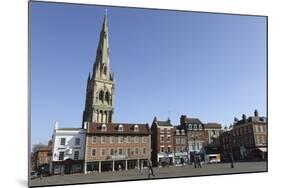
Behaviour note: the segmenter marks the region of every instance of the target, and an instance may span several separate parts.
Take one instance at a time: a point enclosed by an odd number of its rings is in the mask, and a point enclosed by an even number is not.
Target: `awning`
[[[263,152],[267,152],[267,148],[263,148],[265,147],[261,148],[258,148],[259,150]]]

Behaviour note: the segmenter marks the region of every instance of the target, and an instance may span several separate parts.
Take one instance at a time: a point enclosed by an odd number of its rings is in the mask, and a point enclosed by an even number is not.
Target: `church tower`
[[[114,105],[114,85],[115,85],[113,76],[110,72],[109,50],[108,39],[107,14],[106,12],[105,14],[101,31],[100,36],[99,42],[96,53],[96,57],[95,62],[93,68],[93,74],[89,73],[87,84],[86,95],[85,108],[83,114],[83,122],[87,121],[90,122],[99,122],[110,123],[113,121]]]

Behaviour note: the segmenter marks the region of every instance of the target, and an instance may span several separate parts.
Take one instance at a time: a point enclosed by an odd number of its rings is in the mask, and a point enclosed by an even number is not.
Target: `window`
[[[60,145],[65,145],[66,138],[65,140],[65,138],[61,138],[60,143]]]
[[[75,151],[74,154],[74,160],[79,160],[79,151]]]
[[[107,128],[105,124],[103,124],[101,130],[103,132],[107,131]]]
[[[147,138],[148,137],[144,136],[142,138],[142,143],[147,143]]]
[[[212,130],[212,136],[215,136],[216,134],[215,130]]]
[[[94,136],[92,138],[92,143],[95,144],[97,143],[97,138],[98,137]]]
[[[110,151],[110,155],[113,156],[114,154],[114,149],[111,148]]]
[[[143,148],[143,154],[146,154],[146,148]]]
[[[176,144],[180,144],[180,138],[176,138]]]
[[[164,147],[161,147],[161,150],[160,150],[163,154],[164,150]]]
[[[185,138],[181,138],[181,144],[185,144]]]
[[[259,132],[259,130],[258,126],[255,126],[256,130],[256,132]]]
[[[199,130],[203,129],[202,128],[202,125],[200,123],[198,126]]]
[[[260,132],[264,132],[263,127],[261,124],[260,128]]]
[[[162,128],[160,128],[160,133],[164,133],[164,129]]]
[[[139,143],[139,137],[135,136],[134,139],[134,143]]]
[[[181,148],[180,147],[176,147],[176,152],[180,152],[181,150]]]
[[[168,147],[168,151],[170,154],[171,150],[171,147]]]
[[[127,138],[127,142],[130,143],[131,143],[131,137],[129,135]]]
[[[80,145],[80,138],[75,138],[75,145]]]
[[[118,153],[120,155],[124,154],[122,152],[122,148],[119,148]]]
[[[167,142],[170,142],[170,136],[167,136]]]
[[[119,136],[119,143],[124,143],[124,137],[123,136]]]
[[[96,149],[92,149],[92,156],[95,157],[96,155]]]
[[[180,130],[177,129],[176,131],[176,135],[179,135]]]
[[[134,132],[139,132],[139,127],[140,126],[136,125],[134,127]]]
[[[119,132],[123,132],[123,125],[119,125],[118,130]]]
[[[104,144],[106,143],[106,138],[107,137],[103,136],[101,138],[101,143]]]
[[[131,154],[130,148],[128,148],[127,151],[127,155],[130,156]]]
[[[160,139],[161,142],[164,142],[164,136],[161,136]]]
[[[59,152],[59,160],[64,160],[64,152]]]
[[[115,137],[113,136],[110,137],[110,141],[111,145],[113,143],[115,143]]]
[[[183,128],[181,131],[182,136],[183,135],[185,135],[185,132]]]
[[[260,136],[256,136],[257,142],[258,145],[260,142]]]
[[[105,156],[105,149],[101,149],[100,152],[100,156]]]
[[[194,129],[197,129],[197,124],[194,124]]]
[[[139,152],[138,148],[135,148],[135,154],[138,155],[139,153]]]

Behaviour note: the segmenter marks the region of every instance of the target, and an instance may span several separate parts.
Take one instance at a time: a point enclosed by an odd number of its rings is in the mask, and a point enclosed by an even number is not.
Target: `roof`
[[[156,121],[157,125],[160,126],[165,126],[172,127],[172,125],[170,121],[168,120],[166,121]]]
[[[217,123],[205,123],[204,125],[205,129],[212,128],[222,129],[221,128],[221,124]]]
[[[202,122],[197,118],[186,118],[185,123],[190,124],[202,124]]]
[[[88,133],[91,134],[132,134],[136,135],[143,134],[150,134],[150,130],[148,124],[142,124],[134,123],[136,124],[120,123],[90,123],[88,129]],[[135,124],[136,125],[138,125],[139,129],[138,133],[134,131]],[[118,131],[118,129],[121,124],[123,126],[123,130],[122,132]],[[102,125],[106,125],[106,131],[102,131]]]
[[[37,150],[36,151],[36,152],[41,151],[51,151],[52,149],[52,147],[51,146],[41,145],[43,146],[39,146]]]
[[[237,125],[241,125],[247,123],[267,123],[267,119],[266,117],[252,116],[250,117],[249,117],[245,120],[242,119],[235,123],[234,126]]]

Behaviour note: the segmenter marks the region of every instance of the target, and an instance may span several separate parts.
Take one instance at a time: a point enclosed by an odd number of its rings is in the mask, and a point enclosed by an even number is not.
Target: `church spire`
[[[110,76],[109,65],[110,67],[109,58],[109,52],[108,35],[107,16],[107,11],[106,9],[103,21],[102,29],[101,29],[99,42],[97,50],[96,58],[94,67],[93,72],[93,76],[95,79],[99,79],[103,77],[103,79],[105,79],[110,80]]]
[[[100,36],[96,53],[96,57],[94,65],[92,74],[89,74],[88,78],[85,108],[83,114],[83,122],[87,121],[92,122],[97,122],[110,123],[113,121],[114,107],[114,102],[115,86],[114,79],[110,71],[109,55],[108,34],[108,30],[107,21],[108,23],[107,15],[107,11],[106,9],[100,33]]]

